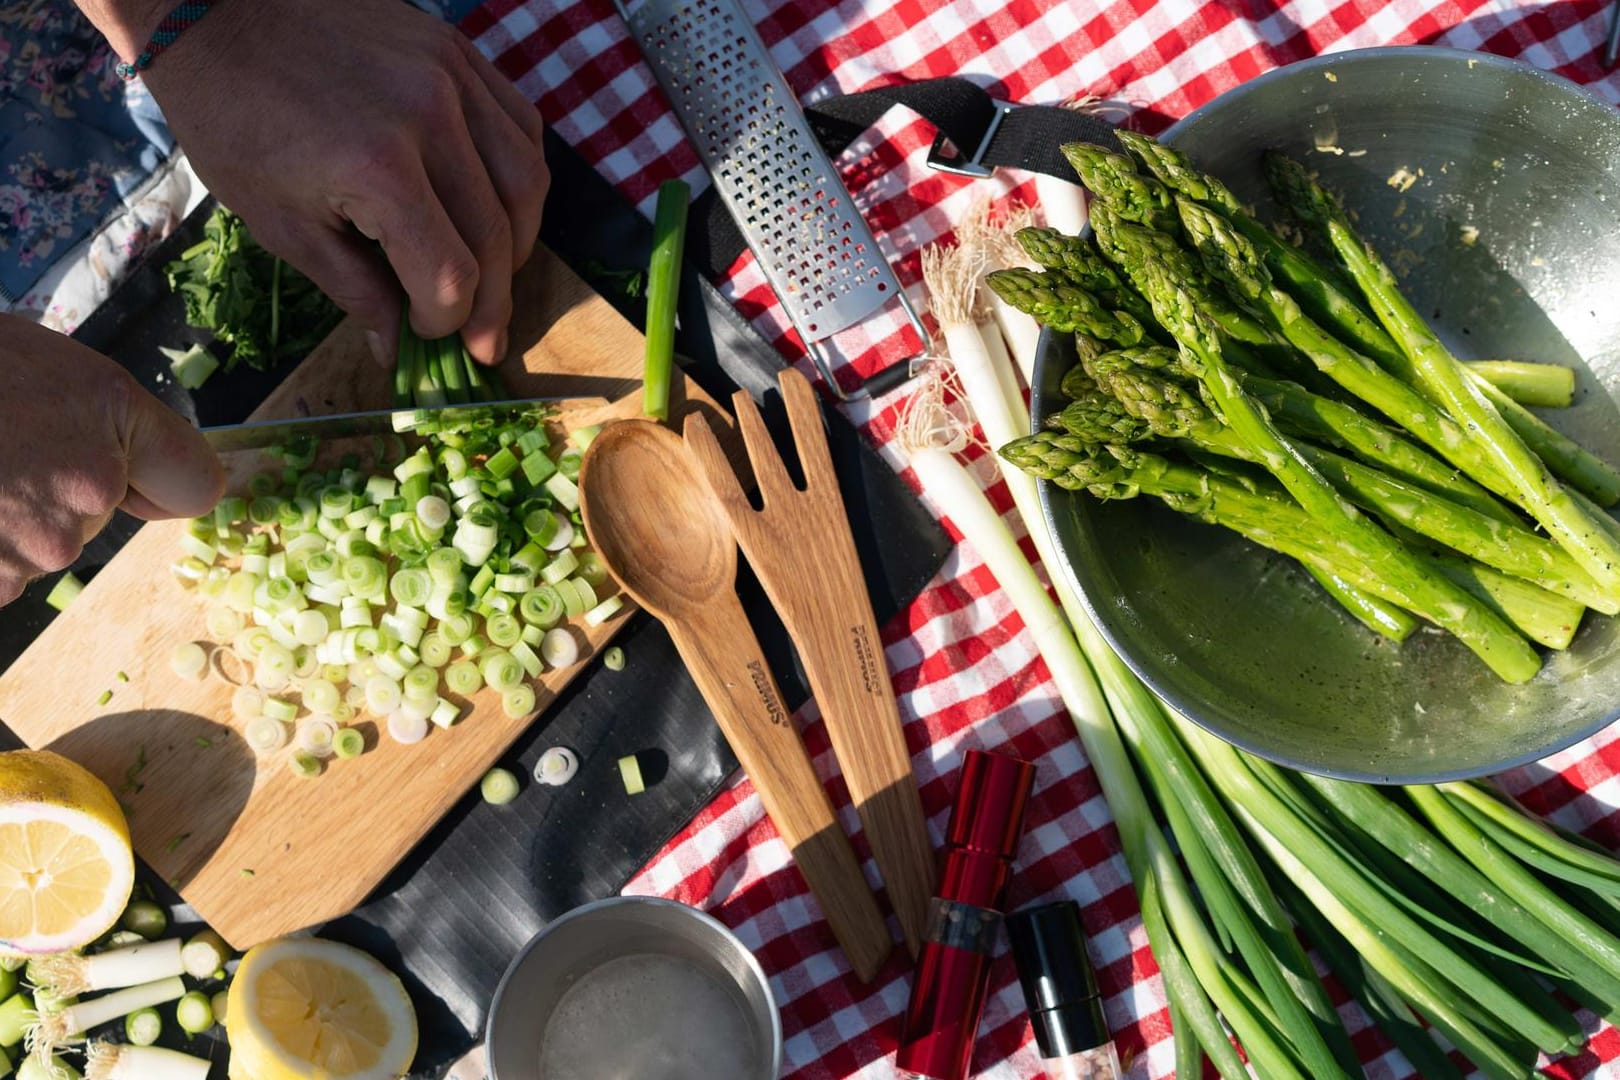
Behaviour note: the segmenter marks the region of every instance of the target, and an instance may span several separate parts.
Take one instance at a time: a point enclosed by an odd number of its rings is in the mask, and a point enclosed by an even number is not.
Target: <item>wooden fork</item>
[[[797,647],[829,731],[832,744],[911,954],[918,955],[937,874],[921,803],[869,597],[827,444],[815,391],[801,374],[789,368],[780,374],[780,385],[805,481],[804,491],[794,485],[754,402],[745,390],[733,395],[733,404],[764,507],[755,512],[705,418],[688,416],[683,435],[702,476],[726,512],[741,547]]]

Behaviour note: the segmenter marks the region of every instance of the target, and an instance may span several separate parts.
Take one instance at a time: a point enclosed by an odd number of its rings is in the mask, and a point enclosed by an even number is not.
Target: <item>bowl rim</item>
[[[1179,716],[1229,744],[1275,764],[1332,779],[1371,784],[1434,784],[1475,779],[1539,762],[1593,736],[1620,720],[1620,702],[1593,721],[1537,749],[1524,752],[1484,767],[1406,773],[1309,766],[1256,744],[1253,740],[1219,730],[1198,717],[1194,696],[1164,684],[1129,651],[1081,581],[1073,556],[1060,541],[1058,496],[1082,497],[1082,493],[1067,491],[1044,479],[1036,482],[1042,517],[1063,575],[1094,625],[1115,654],[1156,697]],[[1517,59],[1445,46],[1386,45],[1319,55],[1275,68],[1225,91],[1173,123],[1157,138],[1173,146],[1176,137],[1216,107],[1241,99],[1269,82],[1298,77],[1319,69],[1423,54],[1430,57],[1494,66],[1548,84],[1551,89],[1602,108],[1606,114],[1615,114],[1615,107],[1591,91],[1562,76]],[[1037,368],[1056,348],[1052,330],[1043,326],[1037,348]],[[1039,385],[1032,387],[1032,406],[1041,397]],[[1041,430],[1032,408],[1031,431]]]
[[[770,985],[770,980],[756,956],[730,928],[708,913],[686,904],[658,897],[621,894],[585,903],[550,921],[529,939],[509,964],[491,998],[484,1027],[486,1071],[495,1080],[493,1049],[496,1019],[511,982],[548,936],[566,924],[587,919],[605,910],[628,906],[678,909],[679,915],[706,926],[717,933],[736,950],[744,966],[758,983],[771,1006],[768,1010],[772,1065],[770,1074],[773,1078],[780,1072],[784,1050],[784,1035],[779,1006]]]

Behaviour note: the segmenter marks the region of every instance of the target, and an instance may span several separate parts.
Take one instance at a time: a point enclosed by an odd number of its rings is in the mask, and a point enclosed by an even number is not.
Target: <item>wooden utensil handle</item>
[[[864,982],[874,978],[891,949],[891,940],[879,909],[789,713],[741,605],[733,595],[713,598],[693,621],[669,624],[674,642],[744,770],[757,789],[766,810],[816,896],[855,973]],[[729,642],[722,653],[708,643]]]

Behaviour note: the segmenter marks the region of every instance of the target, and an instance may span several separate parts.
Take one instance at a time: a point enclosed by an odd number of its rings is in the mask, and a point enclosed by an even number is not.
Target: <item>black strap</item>
[[[1014,167],[1074,181],[1074,172],[1058,150],[1062,143],[1080,141],[1118,147],[1111,125],[1095,115],[1055,106],[1018,106],[1004,109],[985,89],[962,78],[948,77],[883,87],[821,100],[805,108],[810,125],[822,147],[835,157],[897,104],[911,109],[933,124],[961,158],[971,158],[983,146],[974,163],[991,167]],[[688,234],[688,256],[718,278],[747,247],[742,233],[712,186],[694,203],[693,221],[702,225]]]

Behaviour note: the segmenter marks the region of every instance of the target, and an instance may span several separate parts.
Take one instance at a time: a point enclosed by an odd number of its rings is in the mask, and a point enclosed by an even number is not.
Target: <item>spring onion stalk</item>
[[[136,1046],[149,1046],[155,1043],[162,1033],[162,1017],[154,1008],[145,1008],[129,1013],[125,1019],[125,1035],[128,1042]]]
[[[149,901],[136,901],[128,905],[120,920],[120,926],[124,929],[138,934],[149,941],[154,941],[163,935],[168,925],[168,916],[164,908],[157,904]]]
[[[978,300],[991,311],[996,328],[1013,363],[1004,368],[1008,375],[1016,368],[1026,385],[1032,385],[1035,359],[1039,346],[1040,327],[1033,317],[1009,304],[981,282],[978,288]],[[987,215],[974,221],[982,227],[978,239],[985,253],[984,271],[1032,266],[1032,262],[1015,237],[1017,231],[1034,224],[1034,213],[1028,208],[1016,208],[992,223]],[[1009,396],[1021,399],[1021,392],[1015,386],[1007,388]],[[985,335],[987,348],[995,352],[995,343]],[[958,229],[959,242],[967,243]]]
[[[668,180],[659,187],[653,226],[653,246],[648,271],[645,368],[643,413],[648,417],[661,421],[668,420],[680,275],[691,189],[683,180]]]
[[[176,1019],[181,1029],[192,1035],[199,1034],[214,1026],[214,1018],[209,995],[199,991],[191,991],[181,997],[176,1006]]]
[[[38,958],[29,965],[29,979],[58,996],[76,996],[91,992],[124,988],[182,974],[187,970],[182,961],[182,945],[177,938],[127,946],[86,956],[68,952]]]
[[[97,1042],[87,1050],[85,1080],[207,1080],[211,1066],[210,1060],[171,1050],[149,1046],[125,1045],[109,1042]]]
[[[182,979],[176,976],[118,990],[86,1001],[75,1003],[52,1015],[42,1017],[28,1032],[27,1039],[31,1051],[48,1053],[85,1032],[111,1022],[121,1020],[129,1013],[180,999],[186,992]]]

